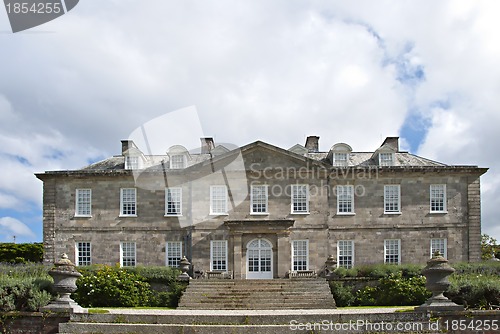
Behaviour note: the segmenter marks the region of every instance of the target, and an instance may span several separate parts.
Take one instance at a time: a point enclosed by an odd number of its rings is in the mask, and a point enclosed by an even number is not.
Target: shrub
[[[493,275],[471,274],[453,274],[450,278],[450,287],[445,295],[457,304],[462,304],[468,308],[481,309],[490,309],[499,308],[500,302],[500,280],[498,276]]]
[[[84,307],[100,307],[104,306],[115,307],[126,307],[149,306],[152,298],[152,292],[150,288],[150,284],[146,282],[144,278],[136,273],[127,270],[122,268],[115,268],[107,266],[100,266],[96,272],[89,271],[77,280],[77,290],[73,295],[75,301]]]
[[[337,306],[339,307],[354,306],[356,301],[356,297],[353,292],[351,287],[344,284],[344,282],[340,282],[330,281],[330,289]]]
[[[42,280],[29,278],[18,278],[7,276],[0,276],[0,311],[36,311],[41,307],[47,305],[50,301],[52,297],[50,293],[42,288],[39,284],[43,283],[47,287],[47,282]]]
[[[484,275],[495,275],[500,276],[500,261],[483,261],[485,262],[467,263],[455,263],[450,265],[456,270],[455,275],[469,274]]]
[[[0,263],[24,263],[33,262],[38,263],[43,261],[43,243],[23,243],[19,244],[9,243],[0,243]]]
[[[364,306],[371,306],[373,305],[382,306],[419,305],[424,303],[431,295],[431,293],[425,289],[425,277],[421,276],[406,278],[399,272],[380,279],[377,287],[368,286],[359,291],[356,296],[357,300],[357,304]]]

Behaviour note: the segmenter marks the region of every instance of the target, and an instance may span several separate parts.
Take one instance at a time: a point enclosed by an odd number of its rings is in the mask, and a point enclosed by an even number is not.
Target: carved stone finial
[[[181,259],[180,264],[180,268],[182,272],[178,277],[178,280],[183,281],[189,281],[191,278],[188,273],[191,264],[189,261],[184,255]]]
[[[49,271],[49,275],[54,279],[53,289],[59,294],[59,298],[53,301],[48,305],[41,308],[41,311],[63,312],[70,313],[88,313],[87,309],[81,307],[70,297],[71,293],[75,292],[77,288],[76,283],[77,279],[82,276],[75,268],[75,265],[69,260],[68,255],[64,253],[59,260],[54,263],[54,267]]]
[[[456,270],[448,264],[448,262],[438,250],[428,262],[427,260],[427,266],[422,270],[422,274],[426,277],[426,288],[433,293],[433,296],[422,305],[414,310],[423,312],[434,311],[459,311],[464,309],[464,307],[456,304],[447,298],[443,293],[449,288],[450,284],[448,277]]]

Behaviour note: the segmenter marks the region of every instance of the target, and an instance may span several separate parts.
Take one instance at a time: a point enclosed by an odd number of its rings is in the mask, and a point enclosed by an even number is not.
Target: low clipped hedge
[[[425,289],[425,277],[421,275],[422,265],[374,265],[372,266],[362,266],[349,269],[338,268],[334,271],[338,279],[330,281],[331,290],[338,306],[376,306],[421,305],[432,295]],[[454,274],[450,276],[450,287],[445,295],[457,304],[461,304],[472,309],[500,309],[500,262],[490,261],[477,263],[457,263],[452,265],[456,270]],[[360,288],[354,285],[348,279],[366,279],[364,286]],[[374,284],[369,284],[369,280],[376,280]],[[360,281],[355,281],[358,285]]]

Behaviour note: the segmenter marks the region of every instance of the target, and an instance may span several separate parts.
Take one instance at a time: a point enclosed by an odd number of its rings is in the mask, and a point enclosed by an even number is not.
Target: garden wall
[[[57,334],[58,332],[59,323],[68,322],[70,318],[69,314],[44,313],[36,312],[0,312],[0,332],[3,334]]]

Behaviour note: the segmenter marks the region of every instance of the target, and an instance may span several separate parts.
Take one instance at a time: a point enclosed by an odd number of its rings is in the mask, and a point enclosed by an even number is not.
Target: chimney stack
[[[121,140],[122,146],[122,155],[128,150],[133,147],[135,147],[133,140]]]
[[[202,154],[206,154],[211,153],[211,152],[215,147],[214,141],[212,137],[202,137],[201,139],[200,137],[201,145],[201,152]]]
[[[386,138],[382,144],[382,146],[386,145],[389,147],[390,147],[396,151],[394,152],[399,152],[399,137],[386,137]]]
[[[305,147],[306,148],[307,148],[309,152],[319,152],[319,136],[308,136],[306,140]]]

